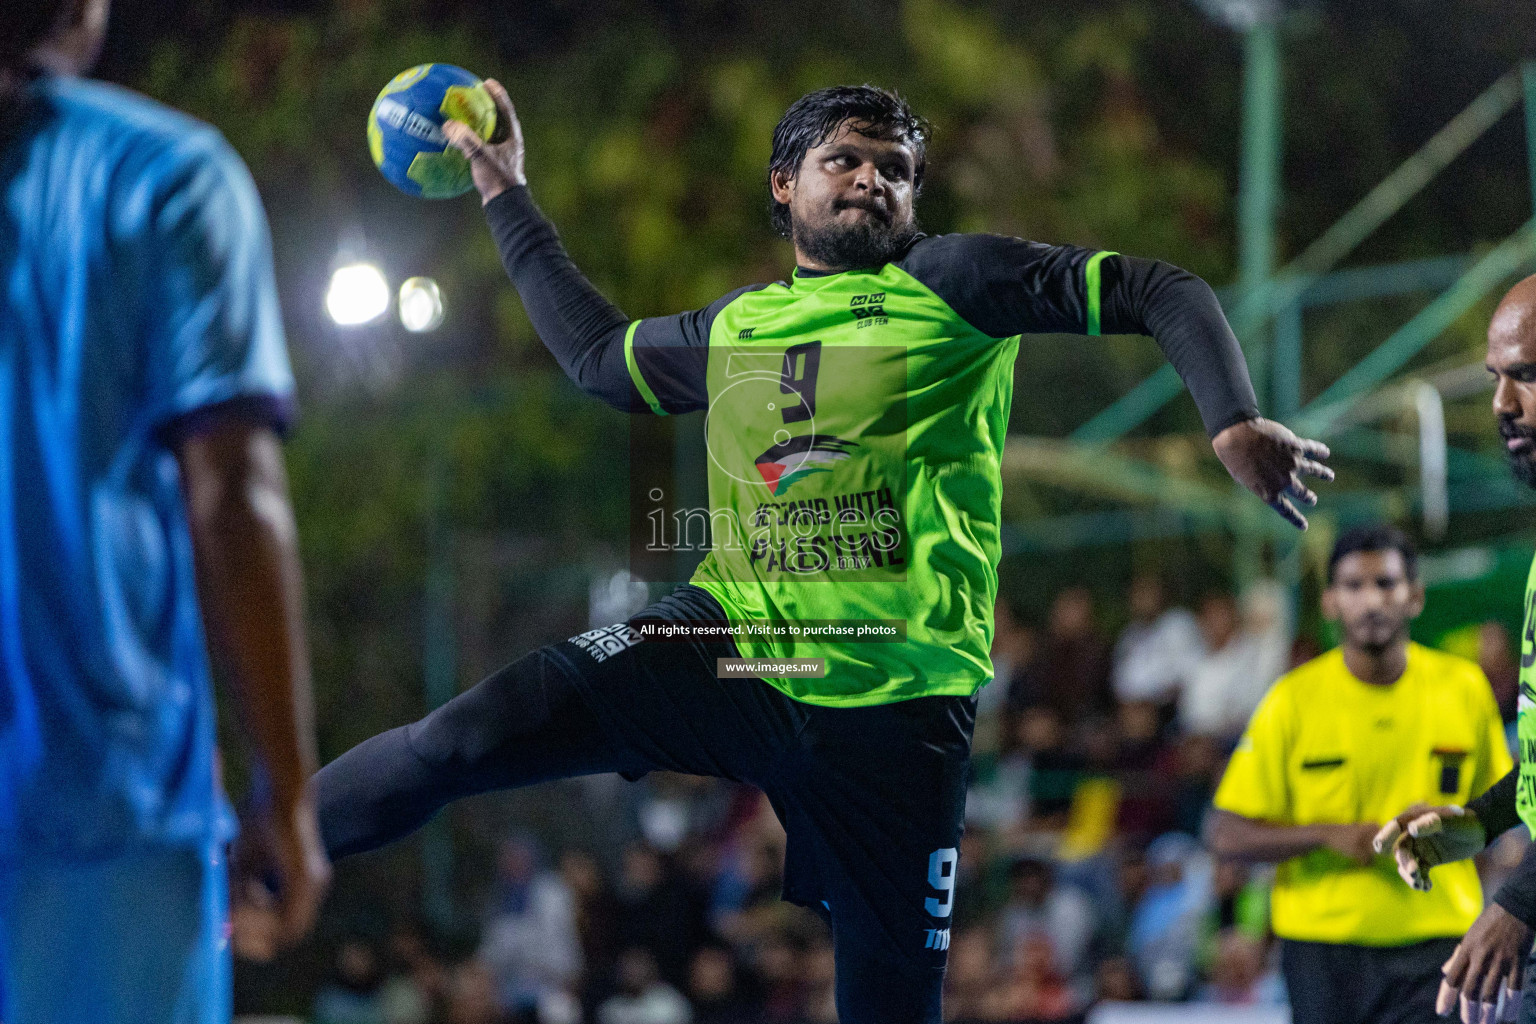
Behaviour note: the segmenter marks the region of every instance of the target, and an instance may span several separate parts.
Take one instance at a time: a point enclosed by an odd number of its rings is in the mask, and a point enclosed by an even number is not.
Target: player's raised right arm
[[[499,122],[508,128],[488,142],[457,121],[448,121],[444,133],[470,160],[473,178],[506,269],[539,336],[569,378],[588,393],[624,411],[643,412],[650,406],[633,384],[625,350],[630,320],[592,286],[571,261],[553,227],[537,208],[527,190],[522,129],[504,87],[490,79],[485,84],[497,105]]]

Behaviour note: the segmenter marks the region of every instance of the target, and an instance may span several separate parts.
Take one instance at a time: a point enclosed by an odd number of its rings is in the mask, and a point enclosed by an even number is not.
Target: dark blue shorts
[[[766,792],[788,835],[784,898],[816,910],[830,922],[837,960],[837,1000],[841,1021],[849,1022],[937,1022],[951,916],[975,707],[975,698],[929,697],[870,707],[836,708],[800,703],[758,679],[718,679],[716,658],[739,656],[730,640],[693,641],[640,639],[634,625],[643,620],[720,620],[725,615],[704,590],[686,585],[625,623],[592,631],[538,652],[564,671],[543,673],[546,688],[554,675],[565,676],[601,729],[613,768],[633,778],[653,769],[714,776],[751,784]],[[553,707],[566,704],[551,694]]]

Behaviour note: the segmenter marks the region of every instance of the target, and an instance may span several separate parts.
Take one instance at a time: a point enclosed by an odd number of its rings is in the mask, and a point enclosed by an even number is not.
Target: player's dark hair
[[[895,92],[869,85],[828,87],[805,95],[790,106],[774,130],[768,172],[784,171],[793,181],[808,150],[826,142],[846,123],[857,133],[873,138],[904,142],[914,151],[913,194],[920,192],[924,173],[926,148],[932,128]],[[790,207],[770,197],[770,216],[775,231],[786,239],[791,237]]]
[[[1335,569],[1339,562],[1348,555],[1359,552],[1373,552],[1396,551],[1402,556],[1406,576],[1409,581],[1417,581],[1417,550],[1413,543],[1402,531],[1385,524],[1372,524],[1349,529],[1338,538],[1331,552],[1327,569],[1327,581],[1330,586],[1334,583]]]
[[[34,49],[48,38],[64,19],[71,6],[71,0],[0,0],[0,70],[22,70]]]

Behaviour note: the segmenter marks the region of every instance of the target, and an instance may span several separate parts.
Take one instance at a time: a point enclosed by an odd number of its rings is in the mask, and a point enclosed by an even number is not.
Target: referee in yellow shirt
[[[1410,643],[1407,626],[1424,605],[1412,543],[1396,529],[1374,525],[1341,535],[1330,557],[1323,613],[1341,624],[1344,644],[1277,680],[1254,714],[1217,791],[1206,828],[1210,849],[1224,859],[1280,862],[1272,897],[1272,926],[1282,942],[1282,963],[1296,1024],[1413,1024],[1433,1022],[1441,968],[1484,905],[1475,867],[1469,860],[1438,868],[1432,891],[1415,891],[1399,882],[1392,857],[1375,854],[1371,843],[1381,824],[1410,804],[1464,804],[1509,771],[1511,764],[1490,685],[1475,663]]]

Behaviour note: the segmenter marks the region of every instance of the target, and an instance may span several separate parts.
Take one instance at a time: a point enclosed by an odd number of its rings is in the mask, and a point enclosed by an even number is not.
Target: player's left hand
[[[1329,457],[1329,449],[1320,442],[1299,437],[1281,423],[1263,418],[1255,418],[1226,427],[1212,441],[1215,452],[1232,477],[1263,500],[1299,529],[1307,529],[1307,520],[1297,509],[1293,500],[1308,506],[1316,505],[1317,497],[1301,480],[1305,474],[1326,481],[1334,480],[1334,472],[1320,461]]]
[[[263,963],[304,938],[313,926],[330,882],[331,868],[321,837],[313,797],[307,792],[281,809],[267,808],[243,818],[241,831],[231,855],[231,936],[234,952],[243,958]]]
[[[1459,1005],[1462,1024],[1494,1024],[1502,989],[1506,1007],[1518,1006],[1525,964],[1531,948],[1532,930],[1497,903],[1490,903],[1474,923],[1442,969],[1443,978],[1436,1001],[1437,1014],[1446,1015]],[[1511,1018],[1506,1009],[1505,1020]]]

